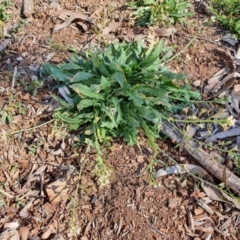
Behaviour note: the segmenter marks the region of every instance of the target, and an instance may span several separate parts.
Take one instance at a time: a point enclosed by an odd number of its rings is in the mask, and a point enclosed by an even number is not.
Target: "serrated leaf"
[[[146,107],[141,107],[143,108],[139,108],[138,111],[141,115],[144,118],[149,121],[153,123],[158,124],[162,121],[161,120],[162,117],[160,112],[156,110]]]
[[[140,126],[140,122],[131,116],[127,115],[125,116],[126,122],[130,127],[134,128],[138,128]]]
[[[125,90],[124,92],[126,96],[128,96],[130,100],[132,100],[134,105],[137,107],[141,107],[143,103],[143,102],[142,98],[135,93],[132,92],[128,90]]]

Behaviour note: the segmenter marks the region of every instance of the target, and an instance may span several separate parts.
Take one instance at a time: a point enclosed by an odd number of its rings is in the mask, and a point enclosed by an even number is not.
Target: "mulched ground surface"
[[[227,234],[216,230],[232,216],[236,216],[240,212],[229,210],[225,203],[214,201],[208,205],[216,212],[211,216],[196,204],[195,199],[205,197],[198,183],[192,177],[172,175],[153,180],[147,170],[151,159],[151,154],[147,149],[145,139],[141,136],[142,149],[127,146],[119,139],[108,148],[104,149],[106,164],[111,171],[108,184],[101,186],[99,178],[94,170],[96,164],[95,153],[90,151],[85,156],[86,146],[79,146],[76,140],[76,133],[69,133],[62,127],[51,122],[54,104],[51,95],[51,79],[35,92],[37,86],[32,83],[37,79],[41,81],[40,67],[43,62],[60,63],[71,57],[70,47],[77,51],[118,40],[128,41],[140,37],[149,36],[150,29],[136,28],[132,26],[129,11],[122,7],[126,1],[66,1],[37,1],[35,8],[35,13],[28,19],[23,18],[21,11],[22,1],[16,1],[11,10],[13,15],[12,19],[4,26],[11,36],[9,46],[1,53],[0,70],[0,106],[3,111],[12,113],[13,120],[11,124],[0,123],[0,206],[0,227],[1,239],[25,239],[79,239],[83,240],[98,239],[208,239],[208,233],[212,234],[212,239],[240,239],[240,229],[236,221],[229,222]],[[172,71],[187,73],[193,83],[199,81],[203,84],[207,79],[224,66],[223,60],[212,52],[220,41],[224,32],[217,25],[209,24],[209,18],[195,2],[195,16],[188,24],[176,25],[177,33],[172,37],[165,37],[166,42],[175,46],[175,54],[179,53],[178,58],[168,64]],[[67,12],[80,12],[92,18],[98,26],[98,31],[85,23],[73,24],[53,34],[51,32],[55,25],[62,22],[57,16]],[[184,153],[180,156],[170,141],[166,140],[158,143],[162,149],[170,154],[178,163],[194,163],[194,160]],[[189,211],[196,222],[204,221],[204,225],[195,226],[194,232],[189,225]],[[158,158],[165,161],[168,166],[174,164],[163,156],[159,155]],[[163,166],[160,162],[154,165],[155,170]],[[183,48],[197,35],[188,48]],[[9,137],[8,133],[18,131]],[[19,129],[30,129],[27,131],[19,131]]]

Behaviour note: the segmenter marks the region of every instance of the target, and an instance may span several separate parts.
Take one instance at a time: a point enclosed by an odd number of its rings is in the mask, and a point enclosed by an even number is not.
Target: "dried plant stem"
[[[41,127],[50,123],[54,121],[54,119],[51,120],[44,123],[30,128],[24,129],[23,129],[9,133],[9,135],[12,135],[26,131],[33,130]]]
[[[191,44],[197,37],[198,36],[194,36],[188,44],[180,51],[172,57],[168,59],[165,63],[165,64],[169,62],[175,58],[187,49]]]

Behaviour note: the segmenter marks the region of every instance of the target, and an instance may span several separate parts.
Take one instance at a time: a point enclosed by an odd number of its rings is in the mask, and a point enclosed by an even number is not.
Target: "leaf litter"
[[[138,149],[126,146],[120,141],[114,148],[104,150],[105,157],[110,156],[107,163],[116,170],[110,182],[110,188],[100,189],[93,174],[94,164],[94,153],[88,156],[88,165],[84,170],[84,174],[81,179],[82,185],[79,193],[81,197],[77,198],[77,214],[69,216],[73,210],[72,200],[77,177],[73,175],[66,175],[59,173],[57,166],[67,166],[74,165],[79,170],[78,160],[83,151],[82,146],[74,149],[67,142],[74,143],[79,137],[65,132],[64,128],[54,129],[53,125],[46,124],[41,127],[16,134],[9,138],[7,133],[36,126],[51,118],[51,114],[44,110],[37,115],[36,111],[52,101],[52,97],[46,99],[42,96],[49,95],[49,90],[45,90],[35,97],[32,94],[21,96],[21,92],[27,90],[19,85],[19,77],[15,77],[13,104],[21,103],[21,107],[8,105],[13,113],[13,119],[21,114],[23,118],[7,125],[2,123],[1,128],[2,140],[12,147],[12,150],[3,149],[4,167],[0,172],[1,181],[7,183],[2,186],[1,192],[5,194],[0,203],[4,202],[5,206],[1,211],[2,217],[1,234],[9,232],[19,240],[19,234],[23,240],[27,237],[58,238],[58,231],[63,239],[72,239],[77,236],[86,239],[94,238],[99,239],[108,236],[113,240],[116,236],[142,239],[143,230],[147,239],[159,239],[159,234],[163,233],[174,239],[190,239],[201,236],[206,232],[217,239],[222,239],[227,236],[238,236],[238,228],[231,228],[237,223],[236,216],[223,212],[226,207],[217,200],[207,204],[211,208],[220,211],[210,216],[204,209],[202,214],[206,216],[197,215],[199,207],[189,193],[202,198],[203,194],[196,191],[193,186],[194,180],[188,177],[184,180],[179,176],[163,176],[158,181],[158,187],[154,188],[150,185],[146,184],[149,180],[147,175],[140,175],[147,168],[149,161],[149,155],[141,153]],[[20,50],[18,39],[6,48],[15,52],[14,56],[6,58],[6,62],[1,62],[1,71],[6,75],[10,65],[17,66],[19,75],[30,79],[34,74],[28,66],[39,66],[48,54],[47,49],[52,47],[52,43],[44,46],[46,39],[54,25],[42,14],[36,12],[36,5],[34,12],[30,13],[32,20],[26,25],[34,32],[38,31],[38,42],[44,43],[42,47],[32,40],[27,38],[23,41]],[[186,51],[192,61],[183,67],[184,71],[203,81],[212,76],[217,69],[212,55],[207,53],[207,49],[210,45],[201,48]],[[52,39],[66,45],[75,43],[77,48],[81,48],[83,43],[88,42],[91,47],[98,43],[96,37],[89,41],[88,36],[73,28],[65,28],[55,32]],[[129,34],[133,40],[137,38],[136,31],[124,26],[124,22],[119,21],[117,14],[122,14],[116,11],[112,20],[114,24],[113,30],[104,29],[107,39],[118,38],[129,41]],[[185,46],[184,38],[178,39],[182,32],[186,31],[182,36],[197,29],[184,29],[178,25],[174,31],[174,39],[170,39],[171,35],[165,34],[166,41],[176,41],[180,47]],[[182,152],[181,158],[169,142],[164,142],[162,148],[172,153],[175,158],[186,164],[192,161]],[[8,81],[3,82],[3,86],[6,91],[0,95],[2,102],[8,102],[12,95],[9,83],[13,82],[11,74]],[[58,49],[57,53],[51,58],[46,58],[54,63],[64,61],[69,56],[67,52],[63,53]],[[98,4],[91,1],[85,3],[89,13],[98,13],[98,19],[101,14]],[[148,37],[148,41],[156,41],[158,32],[150,34],[146,33],[138,37]],[[60,149],[64,139],[67,143],[66,148],[57,154],[52,154]],[[65,4],[66,10],[74,11],[70,2]],[[29,29],[24,28],[20,31],[23,36],[28,34]],[[179,65],[172,63],[172,68],[179,73]],[[25,221],[29,216],[34,220],[29,224]],[[166,203],[171,201],[175,203],[170,208]],[[72,226],[70,222],[75,218],[79,219]],[[97,201],[91,201],[93,195],[97,196]],[[51,85],[52,78],[48,78],[48,84]],[[108,1],[101,6],[108,7]],[[142,144],[146,146],[146,142],[143,137]],[[183,145],[187,144],[187,135]],[[28,56],[21,54],[28,51]],[[128,12],[123,20],[127,20]],[[20,55],[23,59],[16,60]],[[42,28],[40,33],[36,28]],[[165,160],[171,166],[171,161]],[[227,217],[232,220],[226,222]],[[67,223],[63,219],[70,219]],[[157,168],[164,167],[159,164]],[[208,56],[209,62],[204,56]]]

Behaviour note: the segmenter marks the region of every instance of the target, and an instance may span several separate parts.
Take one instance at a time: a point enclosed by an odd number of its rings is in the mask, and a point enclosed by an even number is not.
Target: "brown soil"
[[[212,233],[212,239],[240,239],[240,228],[231,221],[227,227],[229,235],[224,236],[220,231],[210,232],[215,228],[219,228],[235,211],[229,211],[226,204],[213,200],[208,206],[216,212],[211,216],[196,204],[196,198],[203,198],[204,194],[197,181],[188,176],[170,175],[153,180],[148,170],[152,158],[144,138],[140,135],[142,148],[128,146],[119,139],[104,151],[107,167],[106,171],[112,171],[108,183],[101,187],[99,176],[104,176],[103,172],[96,176],[96,161],[94,151],[85,155],[86,148],[75,141],[77,135],[67,131],[51,122],[53,112],[47,106],[53,103],[50,93],[51,81],[48,82],[33,95],[33,89],[26,88],[35,78],[42,80],[39,70],[42,63],[62,63],[73,54],[66,48],[70,46],[77,51],[91,47],[103,45],[113,41],[135,39],[137,35],[145,34],[149,36],[149,29],[135,29],[131,24],[129,11],[122,7],[127,1],[71,1],[37,1],[34,13],[31,18],[25,20],[21,13],[22,1],[16,1],[11,10],[14,17],[4,26],[11,35],[11,42],[1,55],[0,70],[0,109],[11,111],[14,119],[11,124],[0,123],[0,191],[0,233],[9,232],[16,237],[19,233],[23,239],[79,239],[83,240],[100,239],[207,239],[207,233]],[[173,38],[165,37],[166,42],[175,46],[175,54],[180,53],[174,61],[169,62],[170,69],[175,72],[187,73],[192,84],[200,79],[200,90],[206,80],[225,65],[223,60],[211,51],[217,47],[216,40],[220,40],[224,32],[217,26],[208,23],[209,17],[199,9],[199,3],[195,3],[195,16],[188,24],[176,25],[177,31]],[[85,23],[73,24],[53,34],[51,32],[55,25],[62,22],[58,17],[64,11],[80,12],[92,18],[99,28]],[[159,142],[159,146],[179,163],[196,163],[186,154],[179,155],[171,142],[166,140]],[[195,231],[190,227],[189,212],[195,221],[204,218],[204,225],[195,226]],[[174,165],[164,155],[157,156],[168,165]],[[164,166],[160,161],[154,164],[154,171]],[[14,69],[18,74],[13,87],[11,89]],[[7,133],[29,128],[31,129],[8,136]],[[17,30],[16,26],[24,19],[25,23]],[[192,39],[190,46],[184,49]],[[10,239],[1,235],[2,239]],[[23,78],[26,83],[21,85]],[[111,26],[111,31],[105,28]]]

